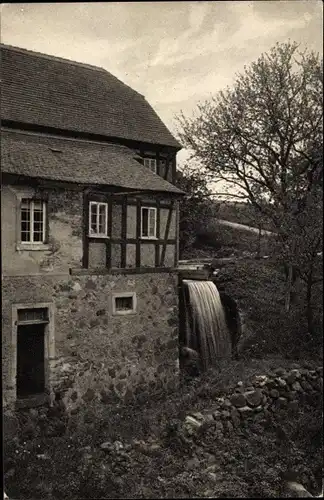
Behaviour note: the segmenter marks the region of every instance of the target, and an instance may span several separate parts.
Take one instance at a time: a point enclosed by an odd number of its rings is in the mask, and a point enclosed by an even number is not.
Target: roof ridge
[[[104,72],[108,72],[107,70],[99,66],[89,64],[76,61],[58,56],[47,54],[33,50],[1,43],[0,45],[2,49],[3,48],[15,51],[21,53],[25,53],[29,55],[33,55],[37,57],[41,57],[45,59],[54,60],[60,62],[88,68],[89,69],[99,70]]]
[[[8,44],[0,43],[0,47],[15,51],[19,53],[30,55],[34,55],[36,57],[40,57],[44,59],[52,60],[71,65],[82,67],[93,70],[98,70],[102,72],[107,73],[114,78],[140,96],[145,100],[145,96],[125,83],[108,70],[102,67],[76,61],[58,56],[56,56],[20,47],[14,46]]]
[[[40,133],[27,131],[18,129],[12,129],[4,127],[1,127],[1,133],[16,135],[22,135],[47,139],[52,139],[61,141],[95,145],[100,146],[118,148],[132,154],[134,153],[137,154],[135,150],[126,146],[122,144],[114,143],[103,141],[95,141],[87,139],[76,138],[72,137],[65,137],[53,134]]]

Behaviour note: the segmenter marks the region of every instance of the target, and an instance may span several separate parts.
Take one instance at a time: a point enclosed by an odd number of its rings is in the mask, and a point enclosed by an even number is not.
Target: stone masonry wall
[[[236,387],[228,390],[222,397],[216,399],[214,407],[200,412],[193,413],[185,418],[183,425],[184,432],[188,435],[193,435],[203,425],[211,425],[215,427],[215,431],[220,437],[225,433],[233,432],[237,428],[247,425],[251,419],[262,420],[267,414],[279,411],[294,414],[298,409],[300,402],[314,399],[323,393],[323,366],[316,369],[296,368],[288,371],[282,368],[278,368],[271,374],[254,376],[248,384],[244,385],[241,381],[237,383]]]
[[[22,303],[53,302],[55,306],[55,359],[50,360],[50,388],[52,392],[56,391],[63,392],[68,411],[89,401],[113,402],[119,400],[129,400],[162,387],[176,385],[178,378],[178,310],[177,277],[175,273],[154,274],[106,276],[85,275],[69,276],[19,276],[3,278],[3,369],[4,399],[9,403],[14,396],[13,387],[10,388],[10,356],[12,332],[11,305]],[[112,313],[112,292],[137,292],[137,313],[129,315],[115,317]]]

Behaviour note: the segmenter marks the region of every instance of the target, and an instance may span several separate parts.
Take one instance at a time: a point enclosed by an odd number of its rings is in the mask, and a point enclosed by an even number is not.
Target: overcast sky
[[[235,75],[278,41],[294,40],[322,54],[322,21],[322,0],[238,1],[184,2],[83,3],[1,4],[1,41],[4,43],[103,67],[145,96],[172,132],[175,131],[174,116],[182,110],[189,116],[197,104],[233,82]],[[181,152],[178,157],[180,161],[186,157],[185,152]]]

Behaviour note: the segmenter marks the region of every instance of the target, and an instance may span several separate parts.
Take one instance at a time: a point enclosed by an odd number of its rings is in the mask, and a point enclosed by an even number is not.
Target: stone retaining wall
[[[184,429],[187,435],[192,435],[203,425],[213,425],[219,435],[230,432],[239,427],[245,425],[250,418],[262,420],[267,414],[279,411],[294,412],[298,410],[299,403],[303,401],[310,401],[320,396],[323,391],[323,366],[315,369],[298,368],[289,370],[278,368],[272,374],[255,376],[246,384],[239,380],[235,388],[231,389],[222,397],[216,399],[213,408],[188,415],[183,424]]]

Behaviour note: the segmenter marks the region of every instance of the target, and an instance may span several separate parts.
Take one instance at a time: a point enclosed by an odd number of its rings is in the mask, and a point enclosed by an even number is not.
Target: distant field
[[[257,227],[255,220],[256,211],[250,204],[239,202],[227,202],[225,203],[217,204],[216,212],[217,214],[217,218],[226,220],[255,227]],[[269,230],[273,230],[272,224],[263,222],[263,229]]]

